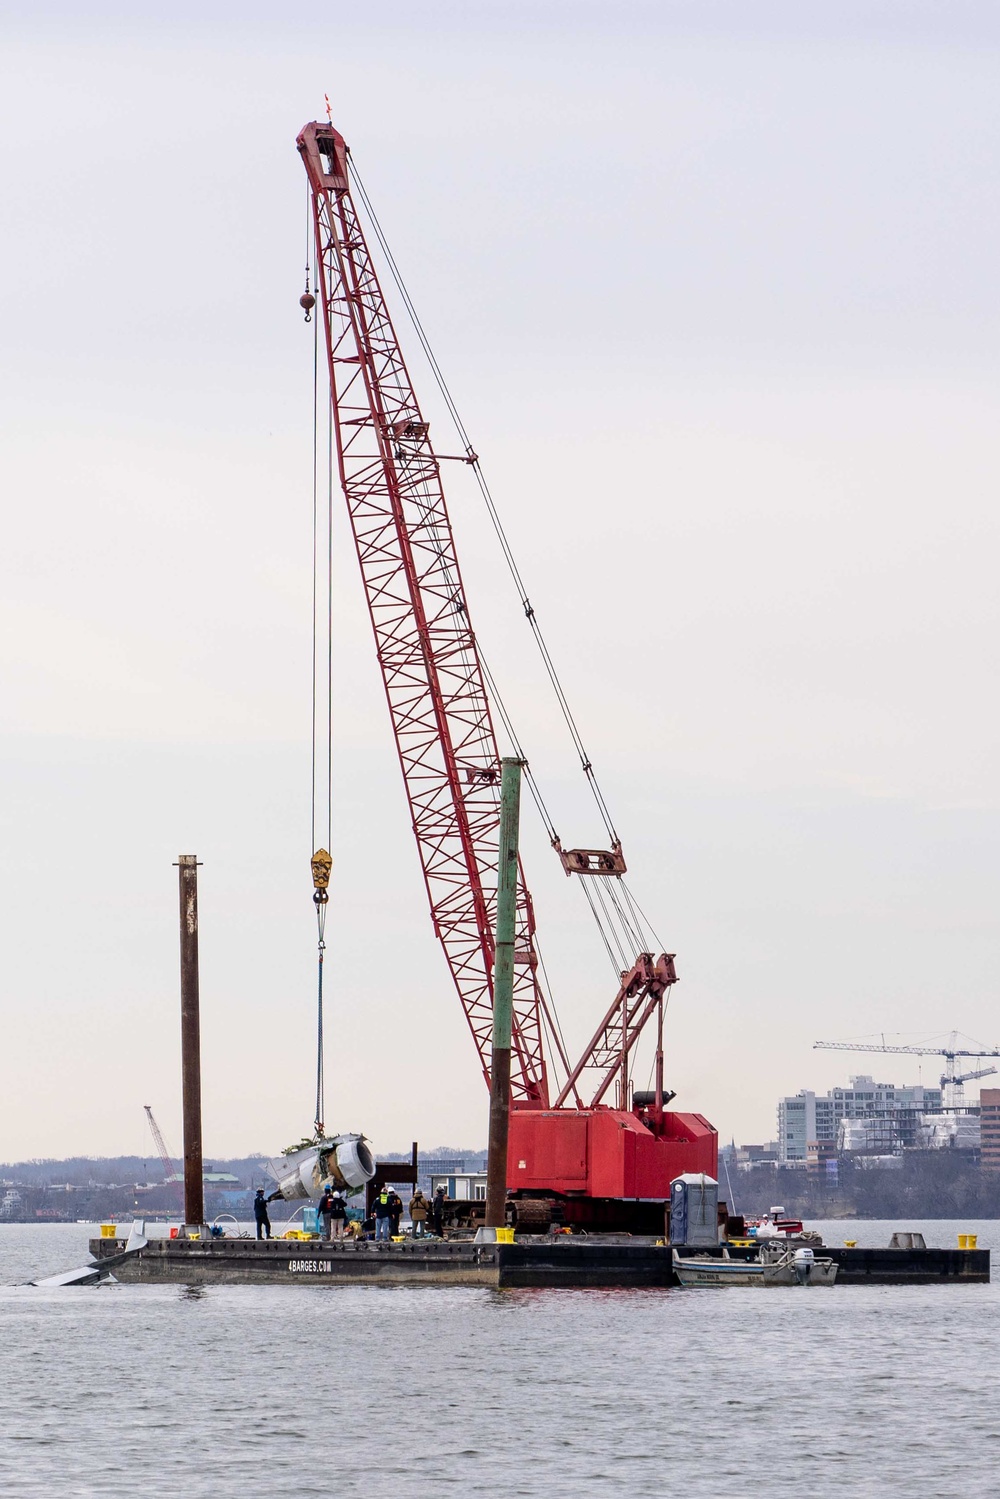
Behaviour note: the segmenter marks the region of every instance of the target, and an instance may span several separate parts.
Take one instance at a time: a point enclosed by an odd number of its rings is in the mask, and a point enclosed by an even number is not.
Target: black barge
[[[671,1247],[661,1239],[621,1236],[531,1235],[510,1243],[477,1243],[469,1239],[393,1242],[220,1238],[192,1239],[153,1239],[127,1256],[125,1239],[98,1238],[90,1241],[91,1255],[122,1283],[220,1285],[319,1283],[330,1285],[481,1285],[497,1288],[530,1287],[669,1287],[678,1285],[673,1272]],[[830,1248],[821,1251],[839,1264],[838,1285],[982,1283],[990,1280],[990,1251],[985,1249],[895,1248]]]

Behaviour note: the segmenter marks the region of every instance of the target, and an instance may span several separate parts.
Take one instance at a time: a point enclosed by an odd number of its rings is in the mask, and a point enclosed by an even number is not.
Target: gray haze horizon
[[[309,868],[311,336],[300,315],[307,201],[294,136],[331,101],[480,455],[624,842],[632,887],[679,966],[667,1024],[667,1084],[728,1141],[773,1138],[777,1096],[868,1072],[895,1082],[937,1081],[937,1060],[812,1051],[814,1039],[964,1035],[998,1046],[997,515],[996,511],[998,13],[984,3],[594,3],[416,4],[282,16],[264,4],[67,6],[5,7],[2,277],[5,526],[0,614],[4,954],[0,1157],[151,1153],[142,1106],[149,1102],[174,1150],[180,1142],[176,855],[200,856],[205,1154],[273,1153],[309,1129],[312,1117],[315,934]],[[327,1125],[365,1131],[379,1150],[486,1135],[486,1096],[465,1022],[432,933],[345,515],[336,494],[334,873],[329,920]],[[445,477],[475,625],[566,844],[596,844],[600,832],[482,507],[458,464]],[[580,1052],[616,986],[587,909],[526,811],[523,839],[541,944],[570,1051]],[[397,326],[440,448],[448,452],[446,418],[402,316]]]

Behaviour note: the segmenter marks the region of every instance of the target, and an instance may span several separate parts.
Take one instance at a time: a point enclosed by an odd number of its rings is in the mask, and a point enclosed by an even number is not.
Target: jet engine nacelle
[[[375,1175],[375,1162],[366,1137],[358,1134],[344,1134],[321,1140],[315,1145],[269,1161],[268,1168],[277,1181],[277,1194],[286,1200],[319,1199],[327,1183],[351,1193],[361,1188]]]

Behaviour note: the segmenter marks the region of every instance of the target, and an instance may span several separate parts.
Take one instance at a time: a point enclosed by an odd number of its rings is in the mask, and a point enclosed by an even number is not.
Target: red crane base
[[[663,1111],[658,1123],[654,1117],[647,1123],[638,1113],[599,1107],[591,1110],[513,1110],[510,1117],[508,1157],[508,1189],[519,1196],[550,1196],[560,1201],[562,1222],[610,1229],[627,1227],[634,1231],[663,1232],[663,1204],[670,1198],[670,1181],[685,1172],[703,1172],[718,1179],[718,1133],[700,1114]]]

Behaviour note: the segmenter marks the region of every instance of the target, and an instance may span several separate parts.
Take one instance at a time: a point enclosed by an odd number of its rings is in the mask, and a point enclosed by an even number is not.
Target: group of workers
[[[428,1221],[436,1237],[444,1237],[445,1188],[439,1185],[430,1202],[418,1187],[407,1205],[413,1228],[413,1238],[421,1238],[426,1236]],[[401,1199],[392,1187],[384,1186],[374,1200],[375,1241],[383,1241],[398,1237],[403,1204]]]
[[[333,1239],[340,1240],[344,1235],[347,1218],[347,1206],[343,1193],[326,1186],[317,1206],[323,1226],[323,1238],[327,1240]]]
[[[415,1239],[424,1237],[429,1223],[432,1231],[438,1237],[444,1237],[445,1188],[439,1185],[430,1202],[418,1187],[408,1204]],[[350,1230],[345,1195],[327,1184],[316,1207],[322,1224],[322,1235],[325,1240],[340,1240]],[[403,1202],[394,1188],[385,1185],[376,1196],[374,1204],[375,1240],[384,1241],[398,1237],[400,1221],[403,1211]],[[257,1239],[271,1238],[271,1227],[267,1204],[281,1194],[276,1192],[265,1198],[264,1188],[258,1188],[253,1202]]]

